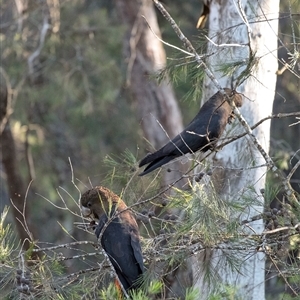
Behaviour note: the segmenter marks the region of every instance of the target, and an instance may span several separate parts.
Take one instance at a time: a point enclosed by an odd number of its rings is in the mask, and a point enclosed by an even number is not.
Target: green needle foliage
[[[209,257],[212,250],[218,250],[222,258],[218,265],[212,265],[209,260],[204,260],[202,265],[207,283],[216,284],[219,280],[216,270],[228,265],[233,269],[239,270],[242,260],[239,250],[244,249],[255,252],[263,244],[260,236],[248,238],[240,216],[249,206],[257,203],[253,193],[241,198],[238,206],[235,201],[225,201],[219,198],[212,185],[206,180],[199,180],[185,190],[174,188],[168,196],[161,197],[158,186],[159,178],[154,179],[152,186],[157,188],[151,189],[151,193],[144,193],[144,189],[138,182],[137,176],[133,176],[132,171],[125,172],[121,170],[129,170],[136,165],[135,155],[126,150],[118,161],[107,157],[104,162],[113,170],[106,182],[108,187],[124,187],[118,192],[136,215],[140,227],[142,248],[146,269],[143,279],[143,288],[131,294],[133,300],[148,300],[158,297],[165,300],[165,291],[168,287],[168,276],[180,268],[185,268],[188,261],[200,253]],[[14,237],[11,225],[6,223],[7,209],[3,212],[0,224],[1,258],[1,278],[0,285],[6,299],[15,299],[21,295],[28,299],[117,299],[118,293],[113,282],[114,276],[89,225],[89,220],[83,220],[79,213],[79,208],[73,209],[74,201],[66,190],[66,196],[64,200],[67,209],[63,211],[65,217],[71,214],[76,214],[73,230],[69,232],[64,226],[59,229],[73,239],[67,244],[52,244],[42,241],[32,241],[33,248],[28,253],[23,253]],[[271,256],[276,258],[276,263],[285,264],[285,277],[293,286],[299,278],[299,263],[297,255],[291,255],[297,252],[300,242],[296,229],[289,234],[267,235],[265,241],[269,246],[265,246]],[[217,285],[216,289],[208,299],[236,299],[238,287]],[[279,220],[279,228],[286,226],[286,215],[276,215],[275,211],[266,209],[266,213],[259,217],[265,219],[267,224],[269,219]],[[268,183],[264,192],[266,203],[270,203],[270,199],[277,195],[277,188]],[[184,290],[184,299],[198,299],[200,292],[187,286]],[[278,247],[284,240],[289,250],[289,261],[278,255]],[[38,258],[34,260],[27,259],[38,253]],[[203,175],[208,180],[209,175]],[[251,219],[246,221],[251,225]]]

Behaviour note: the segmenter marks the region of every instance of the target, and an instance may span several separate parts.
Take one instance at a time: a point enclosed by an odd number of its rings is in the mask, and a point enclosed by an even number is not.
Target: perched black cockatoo
[[[127,292],[132,289],[136,289],[140,287],[141,281],[139,277],[143,274],[144,270],[143,258],[140,244],[140,240],[138,226],[134,217],[130,210],[122,211],[127,208],[126,204],[118,196],[108,189],[100,185],[85,192],[80,199],[81,204],[82,214],[85,216],[92,216],[99,221],[95,231],[97,238],[102,234],[101,240],[101,244],[104,250],[107,254],[113,266],[120,281]]]
[[[144,171],[138,175],[142,176],[158,168],[174,159],[187,153],[193,153],[199,150],[205,152],[213,148],[218,138],[222,135],[227,123],[230,123],[233,117],[233,111],[230,105],[222,95],[220,92],[217,92],[203,105],[195,117],[184,130],[159,150],[151,154],[149,154],[140,161],[139,168],[147,164],[148,164]],[[228,96],[232,96],[235,104],[238,108],[242,106],[242,96],[228,88],[223,88]]]

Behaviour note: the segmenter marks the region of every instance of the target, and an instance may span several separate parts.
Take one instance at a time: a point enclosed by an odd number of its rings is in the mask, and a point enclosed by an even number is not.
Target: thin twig
[[[189,56],[186,57],[194,57],[194,54],[193,54],[182,49],[178,47],[166,42],[163,40],[158,36],[157,35],[153,30],[145,17],[146,16],[142,16],[145,20],[150,30],[157,39],[162,43],[171,48],[178,50],[178,51],[183,53]]]
[[[287,176],[285,180],[286,182],[286,184],[290,182],[292,176],[298,168],[300,165],[300,160],[298,160],[298,161],[294,166]]]
[[[279,118],[283,118],[295,116],[300,116],[300,112],[295,112],[291,113],[280,113],[265,117],[266,118],[263,118],[255,124],[252,127],[251,125],[251,130],[253,130],[263,123],[264,122],[270,119]],[[221,144],[220,147],[221,148],[234,141],[235,140],[236,140],[247,135],[247,132],[244,132],[244,133],[237,135],[231,138],[227,141]]]
[[[286,284],[288,286],[295,296],[298,296],[298,294],[292,287],[288,281],[286,277],[286,276],[283,275],[280,269],[277,264],[277,263],[270,254],[266,253],[271,261],[275,267],[277,271],[281,276]]]
[[[205,34],[205,38],[214,45],[214,46],[219,48],[224,47],[248,47],[248,45],[238,44],[217,44],[211,39],[207,36]]]
[[[292,230],[296,230],[300,227],[300,223],[299,223],[294,226],[286,226],[278,228],[272,230],[268,230],[263,232],[262,235],[267,235],[277,233],[283,231]]]
[[[73,242],[59,245],[47,247],[41,248],[36,248],[32,249],[32,252],[39,252],[50,251],[59,249],[64,248],[69,248],[76,245],[89,245],[96,246],[98,245],[94,242],[90,241],[76,241],[78,242]]]

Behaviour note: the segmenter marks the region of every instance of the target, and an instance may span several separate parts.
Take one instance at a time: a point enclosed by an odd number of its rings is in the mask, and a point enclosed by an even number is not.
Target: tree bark
[[[224,77],[217,69],[225,62],[233,62],[249,58],[250,47],[258,60],[256,67],[252,70],[251,75],[237,90],[245,95],[244,102],[241,112],[250,126],[254,124],[262,118],[271,114],[276,84],[277,56],[277,41],[279,0],[272,1],[266,0],[257,2],[249,1],[221,1],[214,0],[210,2],[209,29],[209,37],[216,45],[227,44],[237,44],[246,46],[216,46],[209,42],[208,53],[217,52],[218,54],[211,57],[208,63],[222,87],[230,87],[232,79]],[[265,160],[250,140],[246,137],[223,148],[215,157],[214,165],[221,167],[214,169],[214,178],[220,197],[224,199],[236,199],[237,202],[244,197],[251,197],[253,204],[248,206],[240,218],[246,219],[263,212],[264,200],[260,191],[265,186],[266,173]],[[203,299],[210,294],[214,287],[209,285],[204,279],[205,271],[201,267],[207,259],[221,280],[221,284],[235,286],[239,295],[244,299],[265,299],[264,289],[265,257],[263,253],[256,253],[256,251],[239,251],[238,256],[240,260],[238,270],[233,270],[226,264],[219,268],[220,262],[225,258],[221,250],[216,250],[198,257],[198,265],[194,269],[194,284],[203,293]],[[270,129],[270,122],[264,122],[253,132],[267,154],[269,149]],[[264,228],[263,219],[251,223],[252,231],[246,228],[242,228],[246,234],[260,234]],[[217,90],[207,77],[204,83],[204,90],[203,99],[207,99]],[[247,15],[247,20],[242,19],[243,13]],[[239,8],[238,2],[242,4],[242,12]],[[239,128],[242,126],[236,123]],[[234,74],[235,79],[238,74]]]
[[[120,0],[116,0],[115,3],[123,22],[128,27],[128,32],[123,41],[124,49],[124,56],[126,60],[127,68],[127,87],[137,108],[137,117],[140,122],[147,145],[151,152],[157,150],[182,131],[183,125],[181,113],[172,87],[168,79],[161,80],[160,84],[155,80],[151,78],[166,66],[166,55],[162,43],[157,37],[161,38],[161,34],[159,28],[155,11],[152,0],[130,0],[126,1]],[[180,266],[174,273],[168,275],[168,289],[165,291],[168,297],[177,297],[185,294],[185,288],[191,286],[191,268],[186,268],[183,270]],[[181,159],[167,165],[164,169],[168,168],[171,172],[162,171],[161,186],[167,186],[180,178],[187,169],[189,165],[186,158]],[[182,188],[187,179],[183,178],[175,184],[178,188]],[[156,266],[160,273],[163,267]],[[169,190],[170,195],[173,190]]]
[[[9,122],[7,122],[5,127],[1,135],[0,152],[2,156],[2,163],[4,167],[7,178],[7,184],[10,197],[11,201],[13,204],[11,208],[15,221],[17,231],[22,242],[24,242],[24,249],[27,250],[30,244],[28,243],[29,236],[28,232],[23,228],[24,220],[28,221],[28,208],[24,210],[24,202],[26,191],[23,181],[18,171],[17,165],[15,143],[13,136],[11,131]]]
[[[32,229],[30,225],[30,220],[28,217],[28,207],[24,207],[25,203],[26,189],[18,167],[17,156],[15,142],[10,127],[8,109],[9,111],[9,95],[7,78],[1,73],[0,108],[0,112],[2,120],[0,135],[0,150],[1,160],[5,171],[8,190],[11,201],[13,205],[11,207],[12,213],[15,220],[16,228],[25,251],[30,247],[29,238],[32,239],[31,233]],[[25,221],[26,220],[27,227],[25,230]]]
[[[1,69],[0,72],[0,136],[1,134],[7,121],[8,102],[8,91],[5,77]]]
[[[142,127],[144,135],[146,139],[151,152],[158,149],[162,146],[171,138],[177,135],[183,128],[181,113],[178,106],[173,89],[168,80],[166,79],[159,84],[150,77],[154,75],[166,66],[166,55],[162,43],[156,36],[161,37],[153,4],[151,0],[130,0],[128,1],[116,0],[116,6],[124,24],[128,27],[128,32],[124,39],[124,55],[126,59],[127,67],[127,86],[137,107],[137,115]],[[185,167],[178,162],[167,166],[175,172],[164,172],[162,183],[166,185],[181,176],[181,172]]]

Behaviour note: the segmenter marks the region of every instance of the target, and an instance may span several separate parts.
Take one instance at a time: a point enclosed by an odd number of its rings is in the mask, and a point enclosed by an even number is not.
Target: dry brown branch
[[[83,245],[91,245],[95,247],[98,245],[93,242],[89,241],[76,241],[78,242],[74,242],[63,244],[58,245],[54,246],[40,248],[36,248],[31,251],[36,252],[40,252],[51,251],[64,248],[69,248],[74,246]]]
[[[294,112],[292,113],[280,113],[265,117],[252,126],[251,125],[251,130],[253,130],[263,123],[264,122],[270,119],[280,118],[284,118],[296,116],[300,116],[300,112]],[[220,149],[234,141],[239,139],[247,135],[247,132],[245,132],[230,138],[227,138],[228,140],[218,145],[217,149]]]
[[[298,160],[298,161],[291,170],[287,176],[285,182],[286,180],[286,184],[290,183],[291,178],[292,176],[299,167],[300,165],[300,160]]]
[[[274,259],[267,251],[266,253],[271,261],[272,263],[275,267],[278,273],[279,274],[280,274],[287,286],[288,286],[295,296],[298,296],[299,295],[292,287],[285,276],[284,275],[278,266],[277,262]]]

